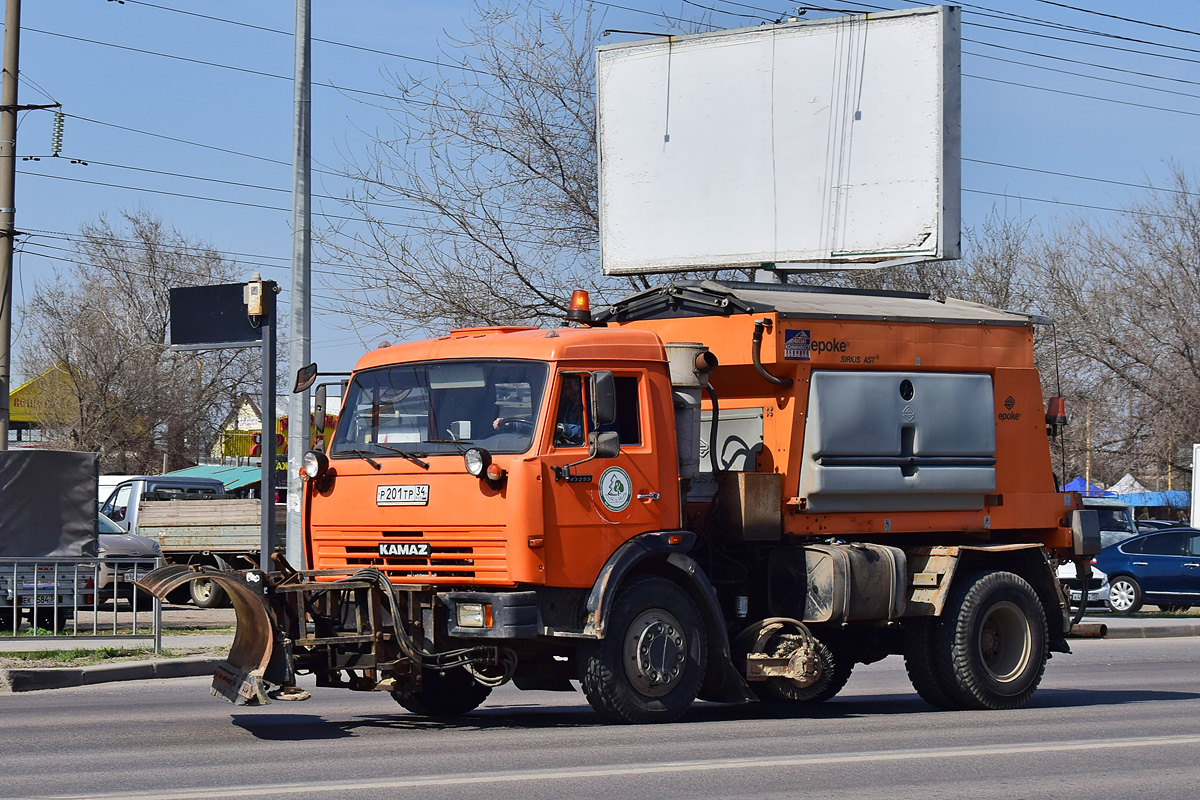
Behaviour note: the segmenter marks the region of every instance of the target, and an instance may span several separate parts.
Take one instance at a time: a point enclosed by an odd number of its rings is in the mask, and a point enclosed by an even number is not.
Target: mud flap
[[[153,570],[134,583],[162,600],[171,592],[195,580],[208,579],[220,586],[230,597],[236,613],[236,629],[233,643],[225,662],[219,665],[213,679],[212,694],[224,698],[237,705],[261,705],[269,702],[263,677],[270,662],[274,646],[274,629],[271,616],[260,592],[247,583],[240,573],[225,572],[204,566],[169,565]],[[261,573],[254,573],[250,577],[262,577]]]

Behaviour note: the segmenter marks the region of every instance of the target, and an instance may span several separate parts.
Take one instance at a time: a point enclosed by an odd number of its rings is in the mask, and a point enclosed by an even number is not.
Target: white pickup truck
[[[220,480],[201,478],[177,478],[168,475],[133,477],[117,485],[100,510],[124,530],[159,542],[165,563],[212,566],[224,570],[242,569],[257,566],[261,542],[261,500],[234,498],[226,495]],[[226,602],[225,592],[212,581],[191,582],[184,595],[170,598],[181,603],[189,599],[199,607],[218,607]],[[285,507],[277,504],[275,525],[281,531],[285,515]]]

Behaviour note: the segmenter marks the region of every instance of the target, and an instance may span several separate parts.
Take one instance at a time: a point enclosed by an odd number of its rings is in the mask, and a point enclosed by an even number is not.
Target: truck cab
[[[363,359],[346,389],[340,423],[327,450],[329,469],[316,483],[308,504],[308,558],[314,569],[373,566],[398,581],[422,580],[444,585],[542,585],[590,587],[603,564],[624,541],[647,531],[678,528],[680,522],[668,375],[662,343],[649,333],[499,328],[458,331],[432,342],[386,348]],[[597,419],[596,377],[609,387],[612,420]],[[590,458],[590,449],[601,439],[615,443],[616,451],[606,458]]]

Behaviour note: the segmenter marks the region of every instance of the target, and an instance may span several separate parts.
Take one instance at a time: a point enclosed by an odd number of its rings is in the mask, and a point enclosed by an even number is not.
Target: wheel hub
[[[1110,589],[1110,604],[1115,610],[1122,611],[1128,610],[1133,604],[1133,594],[1132,587],[1127,583],[1123,581],[1118,581],[1113,584]]]
[[[635,688],[642,694],[653,697],[664,695],[671,690],[683,674],[688,650],[688,645],[680,623],[669,613],[660,609],[651,609],[639,615],[629,627],[624,641],[624,660],[628,677]]]
[[[1026,667],[1030,660],[1032,648],[1032,634],[1027,620],[1019,607],[1009,602],[1000,602],[990,609],[979,630],[978,646],[982,664],[991,678],[999,682],[1007,682],[1016,678]]]

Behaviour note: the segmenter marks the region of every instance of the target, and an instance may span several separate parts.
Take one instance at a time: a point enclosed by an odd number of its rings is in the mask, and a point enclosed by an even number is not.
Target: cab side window
[[[584,384],[582,374],[567,374],[561,378],[559,401],[555,422],[554,447],[576,447],[585,445],[584,411],[585,406],[583,394]]]
[[[640,409],[638,385],[638,378],[634,376],[615,376],[614,381],[616,400],[616,419],[613,426],[606,426],[605,429],[613,429],[619,432],[621,445],[640,445],[642,441],[640,426]]]
[[[126,515],[132,489],[132,484],[121,484],[108,499],[101,510],[107,516],[111,519],[118,522],[123,521]]]

